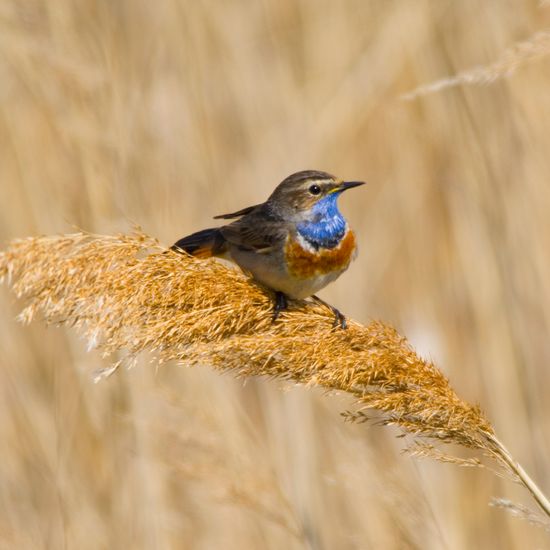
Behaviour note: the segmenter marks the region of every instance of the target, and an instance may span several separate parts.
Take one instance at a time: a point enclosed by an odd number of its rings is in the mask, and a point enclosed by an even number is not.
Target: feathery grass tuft
[[[481,465],[480,461],[449,456],[433,446],[434,442],[454,443],[490,457],[527,487],[546,514],[550,517],[550,503],[496,437],[492,427],[479,408],[460,399],[441,372],[430,362],[419,357],[404,338],[392,327],[380,322],[371,322],[367,327],[351,320],[348,330],[332,329],[332,313],[323,307],[303,301],[291,302],[291,308],[272,324],[273,295],[237,270],[213,259],[201,260],[165,249],[154,239],[137,230],[131,235],[101,236],[82,233],[60,236],[31,238],[14,241],[0,256],[0,281],[7,278],[17,296],[27,301],[19,318],[28,323],[39,315],[48,323],[73,325],[87,337],[91,347],[98,347],[107,355],[122,351],[130,365],[142,352],[154,352],[160,362],[175,360],[186,365],[207,365],[242,376],[267,376],[344,392],[354,397],[356,407],[345,415],[352,420],[367,420],[367,410],[376,410],[382,423],[397,426],[414,437],[413,454],[469,465]]]
[[[505,51],[498,60],[486,66],[481,66],[462,71],[455,75],[422,85],[407,93],[402,95],[401,99],[409,101],[450,88],[462,85],[488,85],[502,78],[510,77],[519,67],[550,55],[550,31],[541,31],[536,33],[528,39],[514,45]]]

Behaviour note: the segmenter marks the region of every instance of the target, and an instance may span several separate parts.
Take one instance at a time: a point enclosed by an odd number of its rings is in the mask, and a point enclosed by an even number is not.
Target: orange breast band
[[[340,271],[346,269],[351,261],[356,248],[356,243],[355,236],[352,230],[349,230],[338,246],[332,249],[320,249],[317,251],[310,251],[302,247],[300,243],[295,239],[291,237],[288,238],[285,246],[285,256],[289,272],[294,276],[301,279],[307,279],[319,275],[323,275],[335,271]]]

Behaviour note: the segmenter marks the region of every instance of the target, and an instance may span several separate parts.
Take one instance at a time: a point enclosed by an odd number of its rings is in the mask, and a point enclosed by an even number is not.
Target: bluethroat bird
[[[198,258],[217,256],[231,260],[263,285],[275,291],[274,322],[282,310],[287,309],[287,298],[302,299],[309,297],[331,309],[335,316],[334,325],[346,328],[346,319],[337,309],[318,298],[315,293],[337,278],[347,269],[357,250],[355,235],[338,209],[337,200],[343,191],[364,184],[357,181],[342,181],[327,173],[319,171],[302,171],[291,175],[278,185],[266,202],[245,208],[236,212],[217,216],[214,219],[237,219],[229,224],[196,232],[177,241],[171,249],[178,251],[184,251]]]

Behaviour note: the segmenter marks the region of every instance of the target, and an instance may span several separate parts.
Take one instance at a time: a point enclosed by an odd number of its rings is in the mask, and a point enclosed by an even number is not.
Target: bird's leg
[[[279,315],[281,311],[286,310],[288,306],[287,298],[285,294],[279,291],[275,291],[275,303],[274,307],[273,312],[272,322],[275,322]]]
[[[333,327],[339,326],[343,329],[347,329],[347,322],[345,317],[338,309],[321,299],[315,295],[311,295],[312,299],[316,302],[323,305],[329,309],[334,314],[334,318]]]

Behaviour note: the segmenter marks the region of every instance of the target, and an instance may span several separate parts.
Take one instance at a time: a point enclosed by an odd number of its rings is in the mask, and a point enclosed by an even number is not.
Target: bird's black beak
[[[365,182],[359,181],[351,181],[347,182],[343,182],[338,186],[337,191],[342,192],[349,189],[360,186],[365,184]]]

